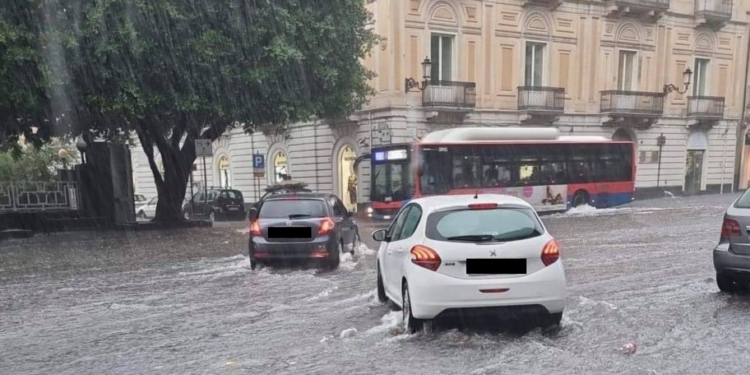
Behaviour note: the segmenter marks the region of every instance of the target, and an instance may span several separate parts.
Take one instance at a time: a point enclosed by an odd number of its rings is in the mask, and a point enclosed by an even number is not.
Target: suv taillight
[[[441,259],[439,255],[432,249],[428,247],[420,245],[415,245],[411,250],[411,259],[412,263],[435,272],[439,267],[441,263]]]
[[[741,235],[741,231],[739,223],[736,220],[725,218],[722,226],[721,237],[733,237]]]
[[[541,259],[545,266],[552,264],[557,261],[560,257],[560,249],[558,243],[553,239],[547,243],[544,247],[542,252]]]
[[[318,235],[325,235],[330,234],[333,230],[335,226],[335,225],[334,221],[330,218],[326,217],[321,220]]]
[[[251,223],[250,227],[250,231],[251,235],[256,236],[260,236],[262,235],[259,223],[257,220],[255,220]]]

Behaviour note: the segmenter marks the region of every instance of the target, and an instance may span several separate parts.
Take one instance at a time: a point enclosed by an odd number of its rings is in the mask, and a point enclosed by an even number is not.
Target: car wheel
[[[256,270],[258,268],[259,264],[255,259],[254,261],[251,257],[250,262],[251,271],[252,270]]]
[[[138,217],[142,219],[146,219],[147,217],[144,211],[142,210],[138,212]]]
[[[334,270],[335,269],[339,266],[340,262],[340,256],[342,252],[343,248],[342,242],[339,242],[335,251],[330,254],[329,257],[326,262],[326,268],[330,270]]]
[[[572,206],[575,207],[581,206],[589,203],[589,197],[588,195],[585,191],[581,190],[580,190],[575,193]]]
[[[212,210],[209,215],[209,220],[210,222],[214,222],[216,218],[215,214]]]
[[[190,215],[189,211],[186,210],[183,212],[183,216],[185,220],[189,220],[191,219],[191,215]]]
[[[716,278],[717,285],[721,292],[733,294],[739,292],[741,288],[738,285],[732,277],[722,274],[717,273]]]
[[[354,237],[351,247],[350,253],[353,255],[355,254],[355,249],[361,245],[361,238],[358,232],[359,231],[356,231]]]
[[[551,313],[545,316],[542,325],[544,328],[548,328],[555,327],[559,326],[562,319],[563,313],[564,312],[560,312],[558,313]]]
[[[404,324],[406,330],[408,334],[413,334],[419,331],[423,328],[423,320],[419,319],[413,317],[412,310],[411,300],[408,287],[408,283],[406,281],[403,283],[402,296],[402,308]]]
[[[379,302],[383,303],[387,303],[388,299],[384,289],[384,286],[380,271],[380,267],[378,264],[377,271],[377,297]]]

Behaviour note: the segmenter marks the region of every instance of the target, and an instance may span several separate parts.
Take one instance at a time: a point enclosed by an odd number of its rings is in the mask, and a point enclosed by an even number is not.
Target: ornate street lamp
[[[83,159],[82,161],[85,163],[85,152],[87,148],[88,145],[81,135],[78,135],[76,143],[76,147],[80,152]]]
[[[664,95],[675,91],[681,95],[687,92],[691,82],[692,71],[688,67],[683,73],[683,79],[685,87],[684,91],[680,91],[676,85],[672,84],[666,84],[663,91]]]
[[[405,92],[409,92],[411,89],[416,88],[420,90],[420,91],[424,91],[430,82],[431,76],[431,61],[427,56],[421,64],[423,68],[423,80],[421,84],[413,78],[407,78],[405,81]]]
[[[67,159],[69,158],[69,154],[67,150],[63,149],[60,149],[58,152],[58,157],[62,160],[63,164],[63,169],[66,170],[67,170]]]

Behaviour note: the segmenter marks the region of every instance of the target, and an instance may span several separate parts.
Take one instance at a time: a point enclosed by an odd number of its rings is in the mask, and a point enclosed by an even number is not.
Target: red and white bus
[[[635,175],[634,146],[632,142],[616,141],[602,137],[582,136],[561,136],[557,128],[467,127],[439,131],[428,134],[419,143],[392,145],[373,149],[371,159],[372,167],[370,216],[376,219],[389,219],[410,199],[428,195],[490,193],[506,194],[523,198],[539,212],[564,211],[570,208],[586,204],[599,208],[612,207],[633,201]]]

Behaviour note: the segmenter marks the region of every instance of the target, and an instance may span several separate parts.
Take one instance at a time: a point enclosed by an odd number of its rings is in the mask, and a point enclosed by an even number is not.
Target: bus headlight
[[[367,213],[370,214],[374,213],[373,212],[373,211],[372,207],[368,207],[367,209]]]

